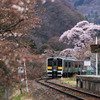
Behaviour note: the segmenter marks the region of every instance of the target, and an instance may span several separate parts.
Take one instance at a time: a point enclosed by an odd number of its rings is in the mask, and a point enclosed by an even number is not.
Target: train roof
[[[49,57],[46,59],[55,58],[59,58],[64,60],[68,60],[79,61],[79,60],[74,57],[69,57],[61,56],[58,56],[54,57]]]

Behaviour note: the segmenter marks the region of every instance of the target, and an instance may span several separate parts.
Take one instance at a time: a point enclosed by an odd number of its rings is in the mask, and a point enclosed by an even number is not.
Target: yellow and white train
[[[76,73],[77,74],[81,74],[83,66],[83,61],[78,60],[74,58],[68,57],[49,57],[48,59],[47,57],[46,65],[48,77],[52,77],[53,78],[58,77],[62,77],[62,76],[66,77],[70,77],[74,74]]]

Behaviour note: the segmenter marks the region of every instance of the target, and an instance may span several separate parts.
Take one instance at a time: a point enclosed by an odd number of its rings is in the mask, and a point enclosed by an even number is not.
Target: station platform
[[[98,92],[96,91],[100,91],[100,75],[77,75],[76,77],[77,83],[77,87],[82,88],[88,90]]]

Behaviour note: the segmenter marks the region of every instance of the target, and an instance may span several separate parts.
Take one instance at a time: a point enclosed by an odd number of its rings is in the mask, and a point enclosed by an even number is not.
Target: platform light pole
[[[26,63],[26,58],[23,58],[24,66],[25,74],[26,86],[26,91],[28,92],[29,91],[28,86],[27,74],[26,69],[26,65],[25,61]]]

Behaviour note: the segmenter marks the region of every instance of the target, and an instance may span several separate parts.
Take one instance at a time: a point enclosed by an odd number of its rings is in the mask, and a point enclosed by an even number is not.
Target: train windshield
[[[48,60],[48,66],[52,66],[52,64],[53,58],[49,59]]]
[[[58,63],[58,66],[62,66],[62,59],[57,59]]]
[[[53,62],[55,67],[57,65],[57,61],[55,60]]]

